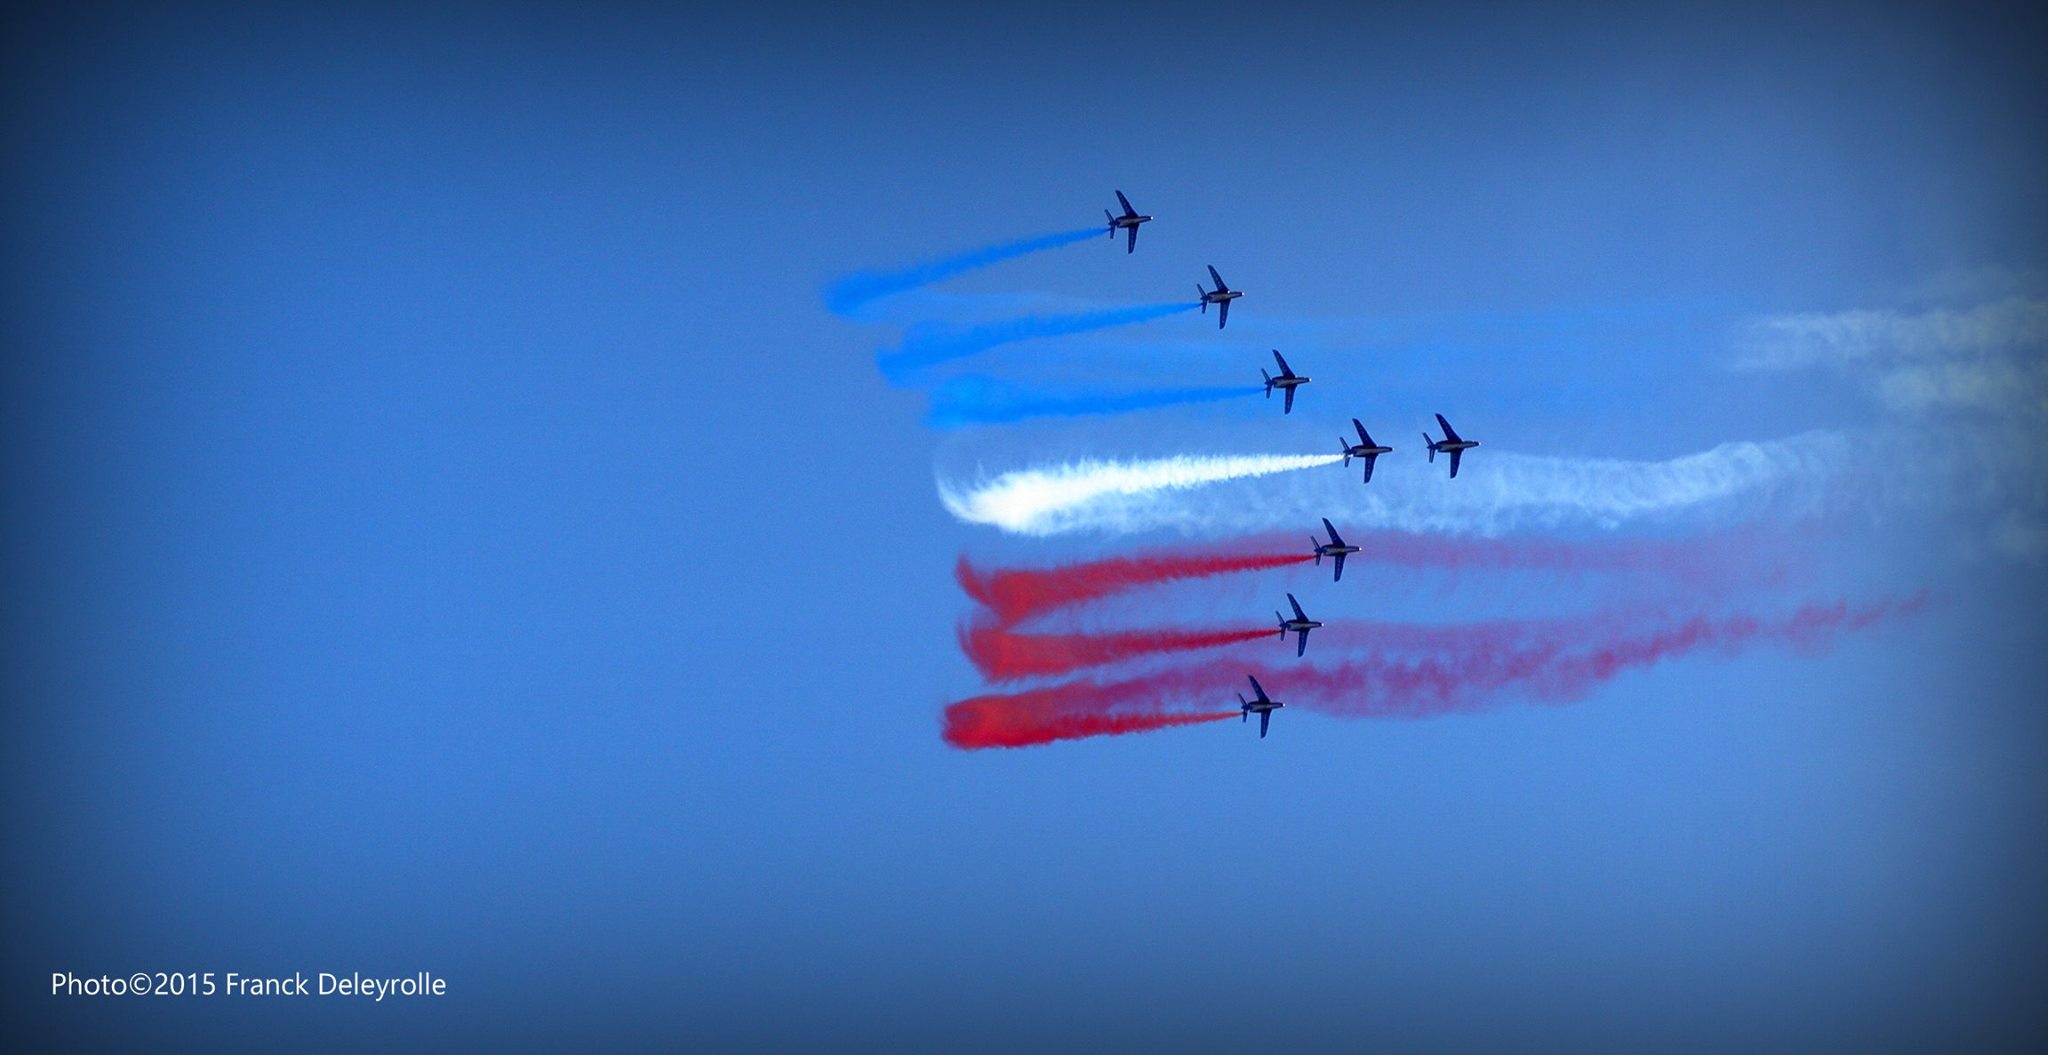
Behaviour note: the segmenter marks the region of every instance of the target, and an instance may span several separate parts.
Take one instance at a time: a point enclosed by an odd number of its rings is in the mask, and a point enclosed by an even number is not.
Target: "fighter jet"
[[[1242,296],[1242,291],[1229,290],[1212,265],[1208,265],[1208,271],[1216,286],[1214,290],[1204,289],[1198,281],[1198,292],[1203,313],[1206,314],[1206,306],[1211,303],[1219,304],[1219,329],[1223,328],[1227,320],[1230,301]]]
[[[1354,445],[1340,435],[1340,448],[1345,456],[1344,465],[1348,467],[1353,457],[1363,458],[1364,462],[1363,480],[1368,484],[1371,480],[1375,462],[1379,455],[1392,452],[1392,448],[1375,444],[1360,421],[1355,418],[1351,420],[1362,442]]]
[[[1272,352],[1281,373],[1277,376],[1269,374],[1262,368],[1262,376],[1265,382],[1265,394],[1268,399],[1276,388],[1283,390],[1284,398],[1283,414],[1291,413],[1296,388],[1311,381],[1310,377],[1295,375],[1277,349]]]
[[[1294,619],[1290,620],[1276,611],[1279,627],[1279,635],[1283,640],[1288,632],[1298,633],[1297,657],[1305,654],[1306,639],[1310,630],[1324,626],[1322,622],[1308,619],[1294,596],[1290,592],[1287,596],[1294,613]]]
[[[1241,706],[1241,721],[1246,721],[1251,713],[1259,713],[1261,717],[1260,738],[1266,737],[1272,711],[1285,706],[1284,702],[1271,700],[1254,677],[1247,675],[1257,699],[1247,701],[1240,691],[1239,695]]]
[[[1343,541],[1327,518],[1323,518],[1322,522],[1330,536],[1330,542],[1325,545],[1311,536],[1316,562],[1319,566],[1323,556],[1332,556],[1335,560],[1333,581],[1340,581],[1345,557],[1348,554],[1360,551],[1360,547],[1347,545]]]
[[[1115,193],[1123,209],[1121,217],[1105,210],[1105,215],[1108,220],[1108,233],[1112,240],[1119,229],[1127,230],[1127,254],[1134,252],[1139,226],[1154,219],[1152,215],[1140,215],[1132,207],[1122,192],[1118,189]]]
[[[1433,463],[1435,454],[1441,452],[1450,455],[1450,477],[1455,478],[1458,472],[1462,452],[1480,445],[1479,441],[1468,441],[1460,437],[1441,414],[1435,414],[1436,419],[1446,436],[1442,441],[1432,440],[1426,431],[1423,435],[1429,451],[1429,461]]]

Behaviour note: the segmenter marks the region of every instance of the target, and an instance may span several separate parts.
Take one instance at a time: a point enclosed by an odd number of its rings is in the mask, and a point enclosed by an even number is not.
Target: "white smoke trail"
[[[1012,533],[1042,535],[1102,526],[1102,516],[1113,509],[1128,512],[1159,496],[1215,483],[1330,465],[1343,459],[1341,455],[1244,455],[1240,456],[1183,456],[1127,462],[1085,460],[1052,468],[1009,471],[965,491],[940,480],[941,500],[955,516],[967,522],[990,524]]]
[[[940,482],[941,499],[956,517],[1022,535],[1040,536],[1085,531],[1116,534],[1164,530],[1200,535],[1314,526],[1325,515],[1348,528],[1487,534],[1530,528],[1578,525],[1613,528],[1624,521],[1721,509],[1739,500],[1752,512],[1771,499],[1786,500],[1808,513],[1824,499],[1823,484],[1852,465],[1851,445],[1837,433],[1816,432],[1777,441],[1727,443],[1702,452],[1658,462],[1531,456],[1483,449],[1466,453],[1459,479],[1449,481],[1443,460],[1382,458],[1371,485],[1358,480],[1358,470],[1292,475],[1277,481],[1253,481],[1249,478],[1333,464],[1339,456],[1179,457],[1133,462],[1089,461],[1006,473],[972,488]]]

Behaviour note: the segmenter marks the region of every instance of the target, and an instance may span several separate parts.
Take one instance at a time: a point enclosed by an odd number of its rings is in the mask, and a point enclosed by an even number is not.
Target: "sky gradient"
[[[836,14],[777,4],[731,13],[498,5],[296,13],[115,7],[12,14],[6,37],[5,501],[7,972],[0,1013],[18,1034],[67,1050],[617,1049],[1802,1051],[2032,1048],[2048,937],[2043,687],[2048,143],[2042,25],[1992,7],[1237,7],[1198,5]],[[1079,629],[1269,624],[1290,589],[1320,618],[1440,626],[1694,608],[1787,616],[1804,603],[1927,601],[1823,647],[1685,655],[1575,693],[1415,721],[1282,711],[1266,741],[1235,721],[1007,750],[958,751],[942,738],[947,705],[988,691],[957,633],[976,613],[955,566],[1042,567],[1274,531],[1300,546],[1332,501],[1373,530],[1609,547],[1728,540],[1765,570],[1704,580],[1558,568],[1293,567],[1148,588],[1085,610]],[[1369,487],[1332,465],[1215,485],[1049,535],[959,519],[946,498],[973,482],[1080,462],[1222,455],[1327,456],[1354,415],[1393,447]],[[446,976],[448,999],[383,1004],[50,998],[59,971],[353,971]],[[1113,328],[987,344],[884,373],[912,332],[1187,302],[1207,263],[1245,291],[1224,331],[1189,309]],[[1035,251],[862,303],[830,302],[835,283],[1096,224],[1118,188],[1152,215],[1134,255],[1101,236]],[[1728,447],[1801,452],[1679,509],[1585,503]],[[1129,401],[1130,393],[1247,389],[1276,346],[1315,380],[1285,417],[1274,400]],[[960,395],[1049,392],[1053,414],[949,421],[944,384]],[[1438,411],[1484,442],[1450,483],[1414,436]],[[1277,666],[1293,652],[1265,639],[1213,656]],[[1570,517],[1510,506],[1536,480]]]

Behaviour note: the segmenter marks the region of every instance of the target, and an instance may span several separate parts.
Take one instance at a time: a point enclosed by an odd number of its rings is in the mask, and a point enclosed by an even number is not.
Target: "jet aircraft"
[[[1348,554],[1360,551],[1360,547],[1347,545],[1343,541],[1327,518],[1323,518],[1322,522],[1330,536],[1330,542],[1325,544],[1311,536],[1316,562],[1319,566],[1323,556],[1332,556],[1335,560],[1333,581],[1340,581],[1345,557]]]
[[[1392,448],[1375,444],[1360,421],[1354,417],[1352,421],[1361,443],[1354,445],[1340,435],[1340,447],[1344,454],[1344,465],[1348,467],[1353,457],[1361,458],[1364,462],[1363,481],[1369,483],[1371,479],[1376,459],[1379,455],[1392,452]]]
[[[1445,434],[1445,438],[1440,441],[1432,440],[1426,431],[1423,435],[1429,451],[1429,461],[1433,463],[1435,454],[1440,452],[1448,454],[1450,458],[1450,477],[1455,478],[1458,472],[1462,452],[1480,445],[1479,441],[1468,441],[1460,437],[1441,414],[1435,414],[1436,419]]]
[[[1134,252],[1139,226],[1154,219],[1152,215],[1141,215],[1136,212],[1119,189],[1115,194],[1124,211],[1120,217],[1105,210],[1105,215],[1108,220],[1108,232],[1112,240],[1119,229],[1127,230],[1127,254]]]
[[[1290,620],[1276,611],[1279,627],[1279,635],[1283,640],[1290,631],[1298,634],[1297,657],[1304,655],[1306,642],[1309,631],[1324,626],[1322,622],[1308,619],[1295,597],[1290,592],[1287,596],[1294,613],[1294,618]]]
[[[1214,290],[1204,289],[1198,281],[1198,292],[1203,313],[1206,314],[1206,306],[1215,302],[1219,307],[1219,329],[1223,328],[1227,320],[1230,301],[1242,296],[1243,292],[1229,289],[1220,277],[1213,265],[1208,265],[1208,271],[1216,286]]]
[[[1240,691],[1239,695],[1241,706],[1241,721],[1246,721],[1251,713],[1259,713],[1261,718],[1260,738],[1266,737],[1272,711],[1285,706],[1283,702],[1270,699],[1255,678],[1247,675],[1256,698],[1248,702]]]
[[[1283,390],[1284,396],[1283,414],[1291,413],[1296,388],[1311,381],[1309,377],[1296,375],[1276,348],[1272,353],[1281,372],[1276,376],[1268,373],[1262,368],[1266,397],[1270,399],[1272,392],[1277,388]]]

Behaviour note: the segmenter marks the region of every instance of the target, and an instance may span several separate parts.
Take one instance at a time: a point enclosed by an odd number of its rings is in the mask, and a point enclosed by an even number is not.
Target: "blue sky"
[[[1720,1051],[2015,1043],[2042,978],[2040,412],[2045,191],[2039,25],[1992,11],[1804,8],[1090,9],[1030,5],[991,12],[833,15],[772,6],[741,14],[520,7],[291,15],[221,10],[24,15],[9,33],[6,372],[8,1020],[60,1047],[858,1047],[1176,1050],[1246,1046]],[[1928,611],[1808,655],[1767,649],[1626,674],[1578,702],[1400,723],[1282,714],[1263,743],[1234,723],[1004,752],[947,749],[939,712],[982,685],[956,646],[955,556],[1031,565],[1182,538],[1178,533],[1013,537],[948,515],[935,480],[1081,456],[1325,451],[1355,413],[1421,471],[1414,432],[1439,410],[1504,457],[1651,462],[1823,430],[1853,445],[1849,469],[1670,521],[1566,525],[1574,540],[1748,528],[1812,558],[1800,597],[1934,595]],[[1247,294],[1221,334],[1200,314],[985,352],[959,369],[1042,386],[1251,385],[1271,346],[1318,379],[1289,418],[1261,399],[949,432],[925,427],[926,396],[875,369],[907,324],[1181,299],[1211,262]],[[456,996],[400,1006],[63,1001],[43,994],[50,971],[436,972]],[[1186,601],[1261,617],[1296,582],[1336,616],[1457,622],[1581,603],[1552,580],[1416,577],[1250,581]],[[837,277],[1090,223],[1118,187],[1156,216],[1133,256],[1095,239],[988,268],[847,320],[820,296]]]

